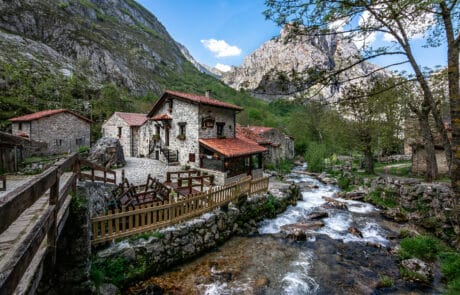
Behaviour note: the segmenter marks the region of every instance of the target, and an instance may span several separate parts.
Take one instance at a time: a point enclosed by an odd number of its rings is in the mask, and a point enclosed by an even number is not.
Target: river
[[[291,172],[286,178],[297,183],[302,188],[302,200],[275,218],[262,221],[258,225],[259,234],[247,237],[234,237],[214,251],[165,273],[138,284],[132,291],[142,290],[140,294],[156,294],[160,293],[173,294],[437,294],[430,288],[403,281],[399,277],[399,267],[396,259],[390,250],[398,243],[395,239],[399,226],[381,218],[379,210],[370,204],[337,198],[335,194],[338,190],[337,186],[323,184],[310,176]],[[328,212],[328,217],[322,219],[324,225],[310,234],[304,242],[287,239],[280,233],[281,226],[301,222],[311,213],[319,210]],[[326,202],[323,197],[328,197],[347,203],[347,209],[340,209],[325,207]],[[393,285],[385,288],[378,285],[384,277],[393,279]],[[361,236],[349,232],[350,227],[360,230]],[[297,167],[293,169],[302,170],[306,167]]]

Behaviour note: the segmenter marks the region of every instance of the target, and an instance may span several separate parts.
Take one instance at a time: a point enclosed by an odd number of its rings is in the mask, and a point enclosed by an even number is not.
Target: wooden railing
[[[93,181],[102,181],[105,183],[116,183],[116,172],[112,170],[106,168],[102,166],[96,164],[84,159],[80,159],[79,164],[80,166],[84,166],[90,168],[92,174],[88,174],[84,171],[80,171],[79,175],[80,179],[87,179]],[[101,171],[103,174],[103,176],[99,176],[95,175],[95,171]],[[107,177],[110,176],[112,177]]]
[[[4,175],[0,175],[0,181],[2,185],[2,187],[0,187],[0,191],[5,191],[6,189],[6,176]]]
[[[46,257],[50,257],[50,263],[54,265],[57,241],[68,216],[68,210],[71,198],[70,192],[76,190],[76,181],[79,176],[84,175],[80,170],[81,166],[91,166],[93,175],[95,170],[102,170],[91,163],[79,158],[78,154],[74,153],[68,157],[57,162],[42,173],[34,177],[20,187],[6,194],[0,202],[0,234],[4,233],[17,219],[39,199],[49,191],[48,205],[39,212],[37,216],[30,219],[31,229],[26,233],[18,233],[19,243],[9,250],[10,255],[1,261],[0,270],[0,294],[27,293],[33,294],[41,277],[41,268]],[[66,182],[62,185],[61,178],[62,174],[67,171],[71,171],[70,176],[65,178]],[[105,177],[101,179],[92,176],[93,180],[110,180]],[[102,167],[105,173],[112,173]]]
[[[137,234],[154,230],[174,224],[200,215],[235,200],[244,195],[249,195],[268,190],[268,178],[257,179],[253,181],[250,176],[240,180],[237,182],[220,187],[211,188],[207,192],[190,195],[182,199],[176,200],[176,197],[172,193],[167,201],[150,204],[142,206],[137,206],[133,209],[115,210],[106,214],[92,218],[92,245],[130,236]]]

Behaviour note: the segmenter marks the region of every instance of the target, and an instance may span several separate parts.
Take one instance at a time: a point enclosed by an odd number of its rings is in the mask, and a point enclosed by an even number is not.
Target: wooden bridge
[[[43,272],[44,265],[51,266],[55,264],[57,243],[68,217],[72,192],[76,192],[76,183],[79,178],[116,184],[116,173],[81,158],[76,153],[54,164],[42,173],[32,178],[21,186],[9,192],[0,199],[0,295],[19,294],[33,294],[38,286]],[[176,192],[169,194],[169,198],[163,202],[137,206],[131,209],[115,210],[101,216],[93,217],[91,221],[93,234],[92,243],[96,244],[154,230],[189,219],[229,203],[244,195],[249,195],[268,190],[268,177],[254,180],[249,176],[237,182],[220,187],[212,187],[207,191],[193,194],[180,198]],[[194,176],[187,175],[187,189],[190,190]]]
[[[77,179],[88,179],[116,183],[115,172],[82,159],[77,154],[73,154],[68,157],[59,161],[40,174],[34,177],[21,186],[6,194],[0,201],[0,294],[33,294],[40,281],[45,261],[50,265],[54,264],[56,256],[56,245],[68,216],[71,197],[71,192],[75,192]],[[102,171],[103,176],[95,176],[95,171]],[[88,167],[91,171],[82,171],[81,167]]]

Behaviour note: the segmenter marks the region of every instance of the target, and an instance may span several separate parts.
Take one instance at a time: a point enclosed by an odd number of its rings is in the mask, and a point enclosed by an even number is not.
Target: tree
[[[447,160],[452,162],[451,169],[452,184],[455,194],[456,215],[460,217],[460,151],[458,147],[460,143],[460,99],[459,86],[460,18],[460,3],[456,0],[401,0],[397,1],[377,0],[373,1],[359,0],[266,0],[267,9],[264,13],[266,17],[281,25],[290,23],[303,26],[299,33],[323,33],[327,34],[340,32],[350,39],[359,39],[364,43],[377,33],[382,33],[393,40],[392,45],[373,49],[366,50],[361,61],[367,60],[384,55],[399,55],[404,56],[414,72],[416,80],[422,90],[424,108],[428,108],[435,120],[436,126],[442,137]],[[449,94],[452,124],[452,145],[449,141],[440,112],[427,79],[427,75],[422,70],[414,54],[410,38],[430,32],[429,46],[437,46],[447,43]],[[337,30],[331,33],[331,28]]]
[[[391,83],[390,79],[385,81],[377,80],[366,87],[359,85],[353,84],[345,89],[343,98],[340,102],[341,108],[351,120],[354,143],[354,147],[363,153],[365,158],[364,164],[366,173],[370,174],[374,173],[374,165],[373,156],[376,149],[382,150],[391,146],[398,137],[401,120],[400,112],[399,95],[394,87],[392,91],[386,91],[382,92],[381,90],[387,88],[389,83]]]

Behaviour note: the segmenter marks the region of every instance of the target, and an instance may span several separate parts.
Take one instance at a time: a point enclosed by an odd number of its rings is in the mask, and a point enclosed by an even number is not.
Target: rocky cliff
[[[149,90],[160,94],[162,84],[160,77],[183,71],[182,65],[186,60],[179,47],[163,26],[155,17],[134,1],[130,0],[89,0],[67,1],[51,0],[47,1],[29,0],[12,1],[0,0],[0,59],[14,63],[25,59],[39,68],[49,70],[54,73],[59,72],[67,76],[77,73],[86,75],[93,84],[113,82],[139,94]]]
[[[338,78],[331,80],[324,80],[318,83],[318,77],[325,73],[330,73],[346,67],[361,59],[357,47],[351,42],[337,34],[310,36],[295,36],[292,32],[292,28],[288,26],[282,30],[280,35],[265,43],[254,52],[245,58],[243,64],[238,67],[233,67],[231,71],[223,74],[222,79],[226,84],[238,90],[243,89],[248,91],[257,97],[270,101],[279,98],[293,98],[297,97],[323,99],[330,101],[339,100],[342,88],[349,83],[359,83],[368,78],[358,78],[372,74],[378,67],[370,63],[364,62],[340,74]]]

